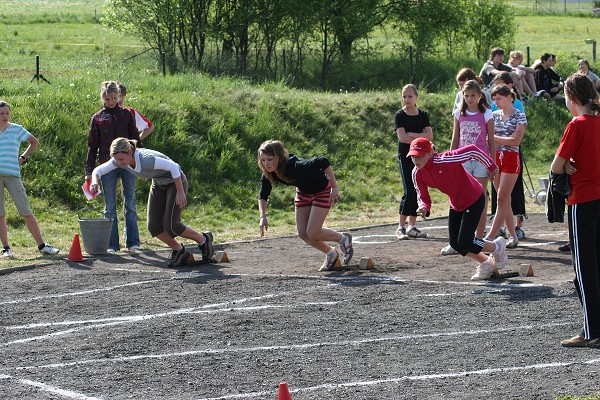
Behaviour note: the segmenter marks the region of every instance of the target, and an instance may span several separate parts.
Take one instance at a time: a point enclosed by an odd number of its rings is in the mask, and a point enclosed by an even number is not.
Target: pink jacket
[[[492,172],[496,169],[496,164],[490,157],[472,144],[455,150],[442,153],[434,153],[426,165],[421,169],[414,168],[412,174],[413,180],[417,193],[419,207],[425,207],[429,216],[431,208],[431,198],[428,191],[428,187],[435,188],[449,196],[450,206],[455,210],[459,212],[463,211],[477,201],[482,194],[483,189],[480,183],[463,168],[462,163],[475,159]]]

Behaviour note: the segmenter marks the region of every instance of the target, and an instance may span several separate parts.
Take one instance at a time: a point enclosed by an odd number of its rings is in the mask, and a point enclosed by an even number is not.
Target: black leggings
[[[412,161],[411,157],[406,157],[406,154],[399,153],[398,162],[403,184],[403,196],[402,196],[399,208],[399,214],[406,216],[417,216],[416,211],[418,207],[416,190],[412,178],[412,172],[414,168],[414,164]]]
[[[173,238],[179,236],[185,231],[186,227],[181,221],[181,217],[182,209],[175,203],[177,191],[174,182],[167,185],[158,185],[153,182],[151,186],[148,200],[147,213],[147,226],[153,238],[163,232],[167,232]],[[187,180],[182,178],[182,184],[185,192],[187,195],[188,187]]]
[[[469,253],[479,254],[482,250],[484,245],[484,240],[475,237],[475,233],[485,206],[485,198],[483,192],[478,200],[461,213],[451,208],[450,207],[448,223],[449,240],[450,246],[463,256]]]

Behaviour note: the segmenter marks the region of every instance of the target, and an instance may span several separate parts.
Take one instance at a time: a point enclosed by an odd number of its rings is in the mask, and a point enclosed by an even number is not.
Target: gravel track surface
[[[532,215],[525,223],[528,239],[509,252],[509,270],[517,271],[520,264],[531,264],[536,275],[474,283],[469,280],[475,269],[474,261],[458,256],[442,256],[439,251],[448,241],[444,218],[418,223],[431,238],[397,242],[392,225],[353,229],[355,255],[351,265],[358,264],[360,257],[371,257],[376,269],[317,272],[323,257],[296,237],[275,237],[262,240],[221,244],[232,262],[167,269],[162,267],[168,254],[164,251],[146,251],[91,258],[77,264],[60,258],[47,265],[22,271],[2,271],[0,278],[0,399],[276,399],[279,382],[286,381],[293,399],[551,399],[557,395],[588,395],[599,392],[600,351],[592,349],[565,349],[558,342],[577,333],[582,321],[582,312],[571,281],[573,277],[570,255],[556,251],[568,236],[566,224],[547,224],[543,215]]]

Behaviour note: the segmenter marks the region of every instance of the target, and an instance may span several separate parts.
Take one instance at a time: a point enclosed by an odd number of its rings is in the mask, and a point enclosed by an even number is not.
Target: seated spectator
[[[564,99],[564,96],[560,94],[564,86],[562,77],[552,68],[556,61],[556,57],[549,53],[544,53],[540,59],[540,63],[535,68],[536,73],[535,74],[536,87],[540,93],[541,96],[547,99]]]
[[[518,80],[520,84],[520,79],[514,71],[511,66],[503,63],[504,57],[504,50],[498,47],[493,49],[490,54],[490,58],[483,66],[479,74],[485,86],[489,88],[493,87],[493,78],[500,73],[504,71],[509,72],[511,76],[515,82]],[[520,85],[516,85],[518,90],[519,86]]]
[[[597,90],[599,90],[600,88],[600,79],[592,70],[589,63],[587,59],[580,59],[578,65],[578,72],[589,77],[590,79],[594,84]]]
[[[524,57],[522,52],[514,50],[510,52],[508,65],[512,67],[516,73],[520,78],[522,88],[521,95],[526,94],[530,96],[535,96],[537,92],[536,88],[535,79],[535,72],[534,68],[522,65]]]

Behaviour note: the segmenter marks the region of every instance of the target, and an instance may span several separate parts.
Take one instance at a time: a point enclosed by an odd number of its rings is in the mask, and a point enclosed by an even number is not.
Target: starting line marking
[[[101,400],[100,398],[92,397],[79,393],[68,390],[62,389],[55,386],[46,384],[41,382],[38,382],[27,379],[17,378],[7,375],[0,374],[0,380],[7,380],[14,381],[19,384],[36,387],[42,391],[56,394],[66,398],[82,400]]]

